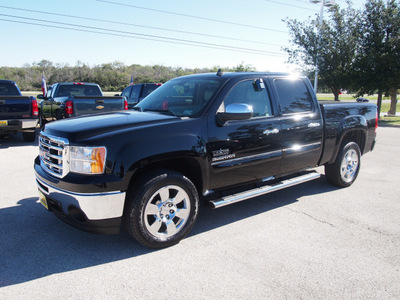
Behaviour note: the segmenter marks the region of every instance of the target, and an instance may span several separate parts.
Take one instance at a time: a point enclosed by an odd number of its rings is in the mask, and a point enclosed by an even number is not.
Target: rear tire
[[[34,142],[36,137],[36,131],[32,131],[34,132],[22,132],[24,142]]]
[[[353,142],[349,142],[343,147],[336,158],[334,163],[325,165],[325,174],[328,182],[334,185],[341,187],[347,187],[353,184],[357,177],[360,169],[361,163],[361,152],[358,144]]]
[[[40,128],[44,128],[42,127],[48,122],[46,120],[41,117],[40,116],[39,122]]]
[[[124,213],[123,221],[126,229],[135,239],[146,247],[155,248],[164,248],[178,243],[189,234],[197,219],[198,213],[198,194],[196,189],[192,182],[186,177],[179,173],[166,170],[161,170],[149,173],[135,184],[128,192],[127,197],[127,202]]]

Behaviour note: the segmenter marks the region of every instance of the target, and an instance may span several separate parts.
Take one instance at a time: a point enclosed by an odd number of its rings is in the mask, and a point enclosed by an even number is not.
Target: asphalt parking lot
[[[150,250],[139,245],[124,232],[115,236],[103,236],[82,232],[63,223],[39,204],[33,169],[33,161],[38,152],[37,144],[24,143],[21,136],[15,135],[0,139],[0,176],[1,188],[0,209],[0,299],[52,299],[56,298],[91,299],[107,298],[166,299],[400,299],[400,128],[378,128],[378,142],[374,151],[363,156],[360,175],[354,185],[346,189],[339,189],[327,184],[324,177],[305,184],[215,210],[201,207],[199,219],[191,234],[178,245],[162,250]]]

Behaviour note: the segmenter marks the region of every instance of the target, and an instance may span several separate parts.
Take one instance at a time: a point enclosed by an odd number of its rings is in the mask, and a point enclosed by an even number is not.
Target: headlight
[[[106,147],[88,147],[70,146],[70,171],[72,172],[88,174],[102,174],[104,171],[106,156]]]

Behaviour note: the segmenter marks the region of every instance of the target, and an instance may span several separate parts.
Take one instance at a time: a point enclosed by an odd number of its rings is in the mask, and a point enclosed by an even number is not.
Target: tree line
[[[378,110],[380,110],[383,95],[391,95],[391,106],[389,114],[396,114],[397,91],[400,87],[400,0],[367,0],[360,10],[353,9],[351,1],[347,1],[347,8],[341,9],[337,4],[329,8],[326,16],[321,20],[321,16],[301,22],[294,19],[285,19],[290,32],[292,46],[284,49],[289,55],[289,62],[303,66],[303,71],[308,72],[310,78],[314,78],[314,72],[318,69],[320,87],[331,90],[337,101],[341,89],[350,90],[360,95],[378,93]]]
[[[133,81],[133,83],[143,83],[148,82],[163,83],[175,77],[192,74],[210,72],[216,72],[222,67],[217,66],[210,68],[195,68],[169,67],[160,65],[144,66],[136,64],[132,65],[126,65],[120,62],[105,63],[93,66],[78,61],[74,67],[67,64],[54,63],[46,60],[30,64],[26,64],[21,67],[0,67],[0,78],[15,81],[22,91],[36,91],[41,89],[41,83],[42,73],[44,72],[47,86],[59,82],[91,82],[99,84],[103,91],[109,91],[118,92],[122,90]],[[234,67],[222,68],[223,70],[229,72],[254,71],[255,69],[250,65],[245,65],[242,63]]]

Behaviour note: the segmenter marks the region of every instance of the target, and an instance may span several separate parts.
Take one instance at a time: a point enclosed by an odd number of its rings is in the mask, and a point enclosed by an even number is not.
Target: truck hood
[[[151,126],[164,124],[170,122],[175,122],[180,120],[180,118],[163,114],[150,112],[126,111],[119,111],[117,112],[113,112],[88,116],[65,119],[46,124],[42,131],[46,134],[56,137],[60,137],[65,138],[71,141],[76,141],[93,137],[109,133],[115,134],[119,131],[136,128],[144,126]]]

